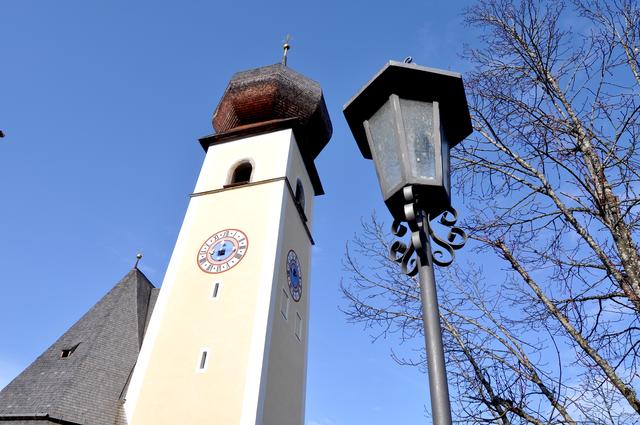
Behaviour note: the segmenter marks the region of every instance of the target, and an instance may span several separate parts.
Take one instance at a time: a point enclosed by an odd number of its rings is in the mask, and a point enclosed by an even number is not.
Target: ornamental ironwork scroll
[[[408,244],[396,239],[389,248],[390,259],[400,264],[402,271],[409,276],[414,276],[418,273],[419,265],[429,265],[430,261],[439,266],[446,267],[454,261],[455,251],[463,247],[467,240],[467,234],[460,228],[455,226],[458,216],[456,210],[450,206],[439,216],[439,223],[450,230],[444,238],[435,233],[430,223],[431,219],[418,205],[418,201],[411,185],[402,189],[405,201],[404,210],[404,219],[406,225],[400,220],[393,220],[391,231],[396,237],[403,238],[409,229],[411,233]],[[435,246],[431,253],[431,240]]]

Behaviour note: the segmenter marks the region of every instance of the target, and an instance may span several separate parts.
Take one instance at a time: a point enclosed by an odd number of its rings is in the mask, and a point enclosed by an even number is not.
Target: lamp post
[[[408,227],[411,232],[410,240],[407,244],[396,240],[390,247],[391,258],[400,264],[403,272],[410,276],[419,275],[433,423],[437,425],[451,425],[451,413],[433,265],[446,266],[453,262],[454,252],[466,243],[465,232],[456,226],[457,214],[450,201],[450,149],[470,134],[472,130],[461,74],[419,66],[411,63],[390,61],[344,106],[344,114],[362,154],[366,159],[373,159],[384,200],[394,219],[391,231],[399,238],[405,236]],[[430,220],[439,215],[441,225],[450,228],[447,237],[443,239],[433,231]],[[431,240],[438,246],[432,253]]]

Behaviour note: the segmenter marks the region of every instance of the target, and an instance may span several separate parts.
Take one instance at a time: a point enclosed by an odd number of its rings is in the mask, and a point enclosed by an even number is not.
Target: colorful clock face
[[[203,272],[215,274],[224,272],[232,268],[240,262],[247,252],[248,246],[248,240],[246,236],[242,231],[235,229],[225,229],[214,234],[203,243],[197,255],[197,261],[199,266]]]
[[[292,297],[294,301],[298,302],[301,298],[302,292],[302,277],[300,263],[297,254],[293,250],[289,250],[287,258],[287,276],[289,288]]]

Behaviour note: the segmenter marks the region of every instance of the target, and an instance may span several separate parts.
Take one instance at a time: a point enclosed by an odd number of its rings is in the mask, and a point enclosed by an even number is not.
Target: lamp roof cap
[[[472,133],[472,126],[461,74],[454,72],[421,66],[416,64],[393,61],[389,61],[380,71],[345,104],[343,112],[351,130],[363,156],[368,159],[372,158],[371,153],[364,129],[363,122],[371,117],[389,98],[390,94],[395,94],[402,98],[423,101],[439,101],[441,119],[447,139],[452,147]]]

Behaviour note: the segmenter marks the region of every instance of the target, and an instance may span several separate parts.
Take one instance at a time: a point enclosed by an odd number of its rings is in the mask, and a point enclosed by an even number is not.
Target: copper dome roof
[[[303,155],[314,160],[328,142],[332,134],[332,126],[320,86],[314,81],[281,64],[275,64],[234,74],[213,116],[212,123],[215,130],[218,134],[230,132],[234,133],[244,127],[251,128],[261,128],[257,124],[267,123],[288,122],[295,130],[296,137]]]

